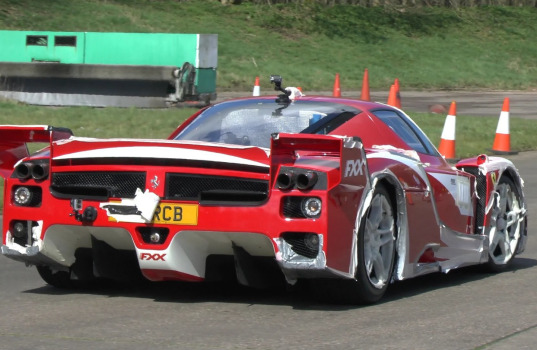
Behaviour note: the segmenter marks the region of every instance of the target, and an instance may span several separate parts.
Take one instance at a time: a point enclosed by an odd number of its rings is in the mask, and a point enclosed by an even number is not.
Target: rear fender
[[[0,174],[4,179],[10,176],[16,163],[29,155],[27,144],[32,142],[51,143],[55,141],[68,138],[72,136],[71,130],[64,128],[56,128],[51,126],[39,125],[4,125],[0,127]]]
[[[306,155],[318,158],[319,169],[323,168],[331,174],[328,180],[325,208],[325,226],[326,236],[323,240],[323,256],[318,257],[316,262],[310,262],[309,268],[320,269],[324,268],[330,275],[334,275],[352,278],[357,264],[357,234],[360,221],[366,210],[367,195],[371,192],[370,176],[366,157],[362,142],[359,138],[328,136],[324,135],[278,134],[273,137],[271,149],[271,180],[275,181],[279,164],[300,164],[302,156]],[[299,264],[292,261],[285,261],[287,257],[283,256],[283,267],[300,268]]]

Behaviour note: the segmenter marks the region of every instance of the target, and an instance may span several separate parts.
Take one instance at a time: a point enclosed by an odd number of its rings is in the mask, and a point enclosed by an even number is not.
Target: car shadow
[[[209,283],[175,282],[157,282],[127,283],[104,281],[90,287],[79,289],[61,289],[46,285],[23,292],[47,295],[69,295],[75,293],[114,297],[153,299],[155,302],[170,303],[201,303],[210,302],[233,303],[255,305],[287,305],[299,310],[342,311],[359,308],[370,307],[375,305],[352,305],[338,304],[338,300],[324,300],[322,296],[314,295],[307,284],[299,284],[284,288],[256,289],[242,286],[235,283],[214,282]],[[385,296],[376,305],[393,302],[398,300],[428,293],[439,289],[457,286],[490,278],[499,274],[487,272],[484,266],[473,266],[454,270],[448,273],[434,273],[395,283],[390,286]],[[537,260],[518,257],[508,269],[499,275],[513,273],[537,266]]]
[[[454,270],[447,273],[434,273],[395,283],[388,290],[382,302],[387,302],[414,296],[430,292],[435,290],[457,286],[482,280],[505,274],[514,273],[537,266],[537,260],[533,259],[517,257],[509,268],[501,272],[492,272],[483,265],[478,265],[466,267]]]

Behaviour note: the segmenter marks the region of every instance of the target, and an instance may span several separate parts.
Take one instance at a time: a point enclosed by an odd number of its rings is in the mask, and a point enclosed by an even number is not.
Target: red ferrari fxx
[[[228,100],[203,109],[184,122],[165,140],[129,139],[98,139],[74,137],[70,130],[46,126],[0,126],[0,171],[5,180],[2,255],[36,267],[41,277],[52,286],[67,287],[101,278],[120,280],[141,277],[153,281],[213,281],[231,276],[241,284],[258,287],[268,286],[278,280],[291,284],[304,279],[331,289],[339,302],[370,303],[380,300],[390,283],[434,272],[445,272],[464,266],[482,264],[494,270],[504,270],[525,246],[527,235],[523,182],[510,160],[482,155],[450,165],[415,123],[403,111],[385,104],[342,98],[303,95],[297,88],[281,88],[281,77],[271,77],[280,95]],[[27,142],[48,142],[49,146],[30,155],[27,150]]]

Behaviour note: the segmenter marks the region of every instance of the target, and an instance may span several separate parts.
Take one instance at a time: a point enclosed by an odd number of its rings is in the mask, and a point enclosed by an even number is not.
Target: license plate
[[[159,203],[155,211],[153,218],[152,223],[162,224],[185,225],[197,225],[198,221],[198,204],[185,204],[163,203]]]

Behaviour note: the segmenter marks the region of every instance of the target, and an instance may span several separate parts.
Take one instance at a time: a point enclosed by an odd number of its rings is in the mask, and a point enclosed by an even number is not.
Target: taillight
[[[37,207],[41,205],[42,197],[42,191],[41,187],[37,186],[14,186],[12,190],[12,198],[13,204],[18,206]]]

